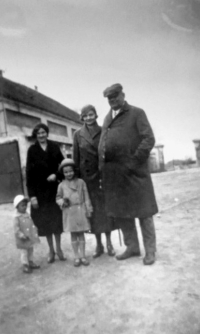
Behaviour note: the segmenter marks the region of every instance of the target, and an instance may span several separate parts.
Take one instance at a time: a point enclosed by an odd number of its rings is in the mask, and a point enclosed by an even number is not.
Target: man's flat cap
[[[121,84],[117,83],[118,84],[113,84],[113,85],[105,89],[103,93],[104,97],[117,96],[121,91],[122,93],[123,88]]]

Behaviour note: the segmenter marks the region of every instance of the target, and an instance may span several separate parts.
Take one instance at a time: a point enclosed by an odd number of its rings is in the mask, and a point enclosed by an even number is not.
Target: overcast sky
[[[194,8],[194,1],[198,4],[199,0],[75,0],[0,0],[0,7],[1,18],[0,25],[0,68],[5,71],[4,76],[9,79],[33,88],[36,84],[40,92],[75,110],[79,111],[86,103],[94,104],[99,115],[99,123],[102,124],[103,119],[109,109],[107,102],[103,97],[102,92],[107,86],[118,82],[123,85],[128,103],[143,108],[146,112],[154,131],[157,142],[165,145],[164,153],[166,161],[177,158],[195,157],[193,139],[200,138],[200,25],[198,6]]]

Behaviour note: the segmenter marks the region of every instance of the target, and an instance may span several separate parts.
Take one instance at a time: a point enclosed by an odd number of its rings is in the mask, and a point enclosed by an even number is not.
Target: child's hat
[[[14,199],[13,204],[15,208],[17,208],[18,204],[23,201],[27,201],[28,203],[28,199],[23,195],[17,195]]]
[[[61,163],[59,167],[59,171],[62,171],[63,167],[70,166],[75,166],[75,163],[73,159],[69,158],[65,158]]]

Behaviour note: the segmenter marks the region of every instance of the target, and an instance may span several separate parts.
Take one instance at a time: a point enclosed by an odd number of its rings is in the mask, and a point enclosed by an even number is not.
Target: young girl
[[[67,158],[62,161],[59,169],[64,175],[64,180],[59,184],[57,192],[56,201],[58,205],[59,205],[63,212],[63,226],[64,230],[71,233],[71,240],[75,258],[74,261],[74,266],[78,267],[82,264],[86,266],[90,264],[85,257],[85,239],[84,232],[90,230],[90,224],[88,219],[91,215],[93,210],[85,182],[75,176],[75,165],[73,160]]]
[[[21,250],[21,261],[23,268],[23,273],[31,273],[33,269],[38,269],[41,267],[33,262],[33,245],[40,242],[37,232],[37,229],[34,224],[29,214],[26,212],[27,208],[28,199],[27,199],[22,195],[17,195],[14,199],[14,206],[16,210],[14,217],[14,229],[16,244],[17,248]]]

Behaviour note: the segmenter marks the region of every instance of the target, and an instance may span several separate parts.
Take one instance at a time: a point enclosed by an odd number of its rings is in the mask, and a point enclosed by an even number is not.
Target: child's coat
[[[37,229],[34,224],[32,219],[28,213],[22,213],[16,212],[15,216],[14,217],[14,231],[16,244],[17,248],[22,249],[27,249],[33,247],[33,245],[40,242],[37,231]],[[25,237],[27,238],[22,238]]]
[[[93,210],[85,182],[81,179],[76,178],[72,180],[64,180],[59,184],[57,192],[56,201],[58,205],[59,205],[63,212],[63,229],[67,232],[77,232],[86,231],[90,230],[90,223],[87,217],[90,217]],[[63,204],[65,200],[69,200],[69,206],[65,208]]]

